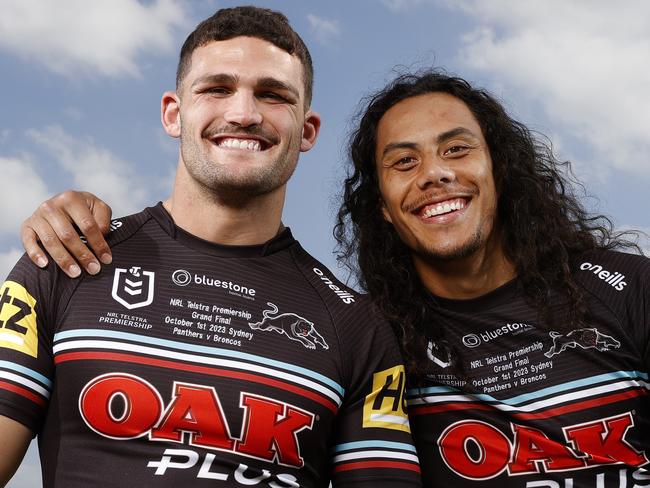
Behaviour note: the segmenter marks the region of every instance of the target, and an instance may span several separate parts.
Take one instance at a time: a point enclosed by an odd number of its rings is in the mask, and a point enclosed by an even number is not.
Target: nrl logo
[[[263,317],[262,321],[255,323],[247,323],[254,330],[273,331],[286,335],[289,339],[301,342],[307,349],[316,349],[316,343],[326,350],[330,348],[324,339],[316,330],[312,322],[294,313],[286,313],[278,314],[278,308],[272,302],[266,302],[271,309],[262,311]]]
[[[116,301],[124,306],[128,309],[138,308],[150,305],[153,301],[155,272],[143,271],[139,266],[134,266],[128,269],[116,268],[115,271],[112,289],[112,296]]]

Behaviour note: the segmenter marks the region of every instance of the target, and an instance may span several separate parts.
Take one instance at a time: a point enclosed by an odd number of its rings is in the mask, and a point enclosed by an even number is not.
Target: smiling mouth
[[[255,139],[228,137],[218,137],[211,140],[215,145],[220,148],[240,150],[255,152],[260,152],[269,148],[270,144],[260,140]]]
[[[418,215],[423,218],[430,218],[442,215],[446,215],[464,209],[467,204],[467,200],[463,198],[456,198],[423,206],[418,212]]]

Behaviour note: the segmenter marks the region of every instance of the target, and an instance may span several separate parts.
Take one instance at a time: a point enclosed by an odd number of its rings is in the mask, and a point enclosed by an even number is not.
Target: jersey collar
[[[269,255],[282,250],[296,243],[288,227],[283,230],[270,240],[263,244],[257,245],[249,245],[241,246],[216,244],[197,237],[176,226],[171,216],[166,210],[161,201],[156,206],[145,209],[167,234],[173,239],[189,247],[199,251],[221,257],[260,257]]]

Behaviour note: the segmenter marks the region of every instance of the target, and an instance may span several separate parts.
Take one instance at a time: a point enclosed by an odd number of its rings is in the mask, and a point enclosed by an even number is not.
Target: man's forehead
[[[379,121],[378,128],[378,134],[388,135],[393,134],[402,134],[416,130],[420,132],[446,132],[459,127],[466,129],[457,133],[472,133],[479,138],[483,135],[479,123],[465,102],[454,96],[443,92],[432,92],[401,100],[385,112]]]
[[[226,40],[211,41],[195,49],[191,57],[191,67],[188,75],[195,77],[201,76],[207,71],[229,73],[236,75],[240,78],[246,77],[251,79],[264,78],[274,78],[289,82],[295,82],[302,81],[303,69],[301,60],[294,54],[290,54],[283,49],[265,40],[253,37],[239,36],[234,38]]]

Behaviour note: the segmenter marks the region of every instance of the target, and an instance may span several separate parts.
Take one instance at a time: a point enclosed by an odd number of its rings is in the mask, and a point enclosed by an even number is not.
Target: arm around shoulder
[[[111,261],[110,249],[103,236],[109,231],[110,226],[111,208],[92,193],[68,190],[53,197],[42,203],[29,218],[24,221],[21,228],[21,238],[25,249],[31,260],[40,267],[44,267],[49,262],[44,250],[48,252],[57,265],[61,267],[70,277],[76,277],[81,273],[80,264],[89,274],[96,274],[100,268],[100,262],[108,265]],[[77,229],[86,237],[85,241],[81,240]]]

